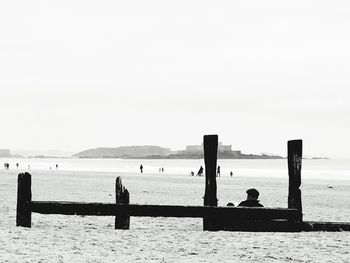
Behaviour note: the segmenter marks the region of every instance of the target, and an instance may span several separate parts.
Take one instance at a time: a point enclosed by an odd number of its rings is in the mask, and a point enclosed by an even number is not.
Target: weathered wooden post
[[[121,177],[117,177],[116,180],[115,190],[116,194],[116,204],[129,204],[129,193],[127,189],[122,185],[122,181]],[[115,217],[115,229],[129,229],[130,227],[130,216],[126,214],[124,215],[119,215]]]
[[[301,178],[302,156],[302,140],[292,140],[288,142],[288,160],[289,182],[288,204],[288,208],[298,209],[300,213],[300,221],[302,221],[302,209],[301,190],[299,189],[301,185]]]
[[[17,200],[17,202],[16,226],[29,227],[30,229],[31,225],[31,203],[32,199],[31,186],[31,174],[27,173],[20,173],[18,176]]]
[[[217,159],[218,135],[204,135],[204,151],[205,173],[205,187],[204,206],[217,206],[218,201],[217,198],[217,186],[216,179]],[[215,221],[213,218],[203,218],[203,230],[216,230]]]

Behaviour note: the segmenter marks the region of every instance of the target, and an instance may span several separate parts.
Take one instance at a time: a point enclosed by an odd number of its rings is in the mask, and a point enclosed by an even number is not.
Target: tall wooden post
[[[129,204],[129,193],[127,189],[122,185],[122,181],[121,177],[117,177],[116,180],[115,190],[116,194],[116,204]],[[130,227],[130,215],[129,217],[126,213],[125,215],[119,215],[115,217],[115,229],[129,229]]]
[[[31,186],[31,174],[27,173],[20,173],[18,176],[17,200],[16,226],[28,227],[29,229],[31,226],[31,203],[32,199]]]
[[[217,159],[218,135],[204,135],[204,151],[205,173],[205,187],[204,206],[217,206],[217,186],[216,179]],[[214,219],[210,218],[203,218],[203,230],[216,230]]]
[[[292,140],[288,142],[288,160],[289,182],[288,204],[288,208],[292,208],[300,210],[300,221],[302,221],[302,209],[301,190],[299,189],[301,185],[301,178],[302,156],[302,140]]]

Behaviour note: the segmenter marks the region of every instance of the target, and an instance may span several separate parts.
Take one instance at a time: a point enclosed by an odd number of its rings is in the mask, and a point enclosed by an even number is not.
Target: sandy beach
[[[349,248],[350,242],[350,232],[328,233],[324,232],[302,233],[280,233],[202,232],[202,219],[131,218],[131,230],[114,230],[114,217],[88,217],[32,214],[32,229],[15,227],[16,209],[16,185],[18,170],[0,171],[0,262],[292,262],[349,262],[350,258]],[[51,200],[97,202],[114,202],[114,184],[116,176],[122,176],[124,185],[129,189],[131,203],[150,204],[203,205],[204,178],[177,174],[168,175],[152,173],[147,174],[94,172],[36,171],[31,170],[33,200]],[[304,180],[302,186],[304,213],[304,220],[341,221],[349,221],[350,201],[350,181]],[[281,178],[221,177],[218,181],[218,191],[219,205],[226,205],[227,201],[237,202],[245,198],[245,189],[254,186],[260,190],[262,204],[271,207],[287,207],[287,181]]]

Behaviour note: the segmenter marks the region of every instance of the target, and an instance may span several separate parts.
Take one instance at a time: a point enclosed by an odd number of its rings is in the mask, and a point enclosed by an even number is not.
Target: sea
[[[168,175],[190,175],[192,171],[196,175],[200,166],[204,166],[204,159],[129,159],[107,158],[39,158],[0,158],[0,163],[10,163],[10,169],[17,169],[16,165],[18,162],[18,169],[22,171],[27,170],[45,170],[76,171],[84,172],[82,171],[129,173],[141,173],[139,168],[142,163],[144,173],[147,174],[161,173],[161,167],[165,171],[161,174]],[[252,160],[244,159],[219,159],[217,163],[221,168],[221,176],[225,177],[229,176],[232,170],[233,176],[254,177],[261,177],[284,178],[288,178],[288,167],[286,159],[256,159]],[[302,179],[308,179],[331,180],[350,180],[350,159],[304,159],[302,162]]]

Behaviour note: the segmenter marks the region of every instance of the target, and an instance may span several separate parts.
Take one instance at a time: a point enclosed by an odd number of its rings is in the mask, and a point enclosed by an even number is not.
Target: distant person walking
[[[140,168],[140,172],[143,173],[143,165],[141,163]]]
[[[217,177],[220,177],[220,166],[218,166],[217,169]]]
[[[56,164],[56,171],[58,168],[58,164]]]
[[[9,163],[4,163],[4,169],[7,170],[9,169]]]
[[[201,165],[197,173],[197,176],[202,176],[203,174],[203,168]]]
[[[162,166],[161,170],[163,174],[164,172],[164,168]]]
[[[17,162],[16,164],[17,170],[19,168],[19,164]]]
[[[233,172],[231,170],[230,174],[231,178],[233,176]]]

